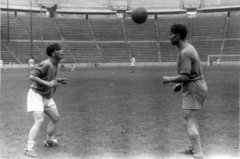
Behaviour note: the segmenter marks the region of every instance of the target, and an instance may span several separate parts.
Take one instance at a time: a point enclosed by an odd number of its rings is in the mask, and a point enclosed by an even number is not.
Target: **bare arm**
[[[163,84],[166,84],[171,82],[174,83],[178,83],[187,82],[189,79],[190,78],[186,75],[179,75],[175,76],[163,76],[162,80]]]

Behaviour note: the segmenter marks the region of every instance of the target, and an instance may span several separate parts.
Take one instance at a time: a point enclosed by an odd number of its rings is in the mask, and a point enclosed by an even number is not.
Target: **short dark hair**
[[[178,33],[179,34],[181,39],[185,39],[187,35],[187,29],[185,25],[181,24],[173,24],[170,29],[171,33]]]
[[[54,43],[50,45],[49,45],[46,50],[46,52],[48,56],[51,56],[51,53],[57,50],[61,50],[62,49],[60,45],[58,43]]]

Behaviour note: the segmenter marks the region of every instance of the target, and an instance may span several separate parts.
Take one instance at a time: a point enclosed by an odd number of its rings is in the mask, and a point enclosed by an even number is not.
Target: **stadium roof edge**
[[[72,10],[74,9],[57,9],[56,12],[62,14],[115,14],[118,12],[106,9],[93,9],[79,8],[79,9]],[[224,6],[210,7],[206,7],[197,9],[198,12],[213,12],[235,10],[240,10],[240,5],[236,5],[232,6]],[[186,11],[186,9],[160,9],[153,7],[155,8],[146,8],[149,14],[178,14],[185,13]],[[11,6],[8,8],[7,9],[7,5],[1,5],[1,10],[5,11],[9,10],[10,11],[29,12],[30,12],[30,8],[29,7]],[[39,7],[32,7],[32,12],[41,12],[41,8]],[[133,11],[126,11],[127,14],[129,14]],[[45,7],[44,9],[43,7],[42,11],[46,11]]]
[[[76,10],[69,10],[57,9],[56,11],[57,13],[68,14],[113,14],[117,13],[117,11],[105,10],[99,10],[101,9],[97,10],[96,9],[94,10],[89,10],[85,8],[84,9]],[[13,11],[26,12],[30,12],[30,9],[31,8],[27,7],[12,6],[8,8],[9,11]],[[32,12],[41,12],[41,8],[39,7],[32,7]],[[2,5],[0,10],[7,11],[7,7],[6,5]],[[47,9],[43,8],[42,11],[47,11]]]
[[[157,9],[153,8],[155,9],[150,9],[146,8],[149,15],[150,14],[175,14],[184,13],[187,11],[184,9],[160,9],[162,10]],[[127,14],[129,14],[133,11],[126,11]]]
[[[103,10],[88,10],[84,9],[80,10],[57,10],[59,9],[55,10],[58,12],[56,13],[65,14],[116,14],[117,12],[118,11]]]
[[[224,6],[210,7],[206,7],[197,9],[197,11],[207,12],[216,11],[223,11],[236,10],[240,10],[240,5],[236,5],[232,6]]]

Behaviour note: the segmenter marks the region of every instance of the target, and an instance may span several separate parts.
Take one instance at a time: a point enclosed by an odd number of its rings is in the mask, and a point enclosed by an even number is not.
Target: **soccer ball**
[[[148,15],[147,11],[146,9],[142,7],[137,7],[139,8],[136,8],[132,11],[131,16],[132,19],[135,23],[140,24],[144,23],[147,19]]]

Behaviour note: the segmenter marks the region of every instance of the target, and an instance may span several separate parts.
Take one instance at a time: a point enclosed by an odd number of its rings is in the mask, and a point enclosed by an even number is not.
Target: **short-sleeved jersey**
[[[187,82],[183,82],[182,85],[183,109],[200,109],[206,97],[207,89],[207,85],[203,75],[201,63],[199,56],[197,52],[194,47],[190,44],[189,43],[186,47],[181,50],[178,56],[178,60],[177,64],[178,68],[178,73],[182,75],[186,75],[190,78]]]
[[[202,68],[200,59],[198,54],[195,48],[190,44],[189,44],[182,49],[184,50],[181,50],[178,56],[177,65],[178,69],[178,73],[183,75],[187,75],[189,77],[189,81],[193,81],[202,79],[204,78],[202,72]]]
[[[33,59],[29,59],[29,63],[30,65],[34,65],[34,60]]]
[[[131,61],[131,65],[134,66],[135,66],[135,63],[136,61],[134,57],[132,57]]]
[[[53,80],[57,80],[57,76],[58,66],[53,64],[50,59],[48,59],[42,62],[33,70],[31,74],[45,81],[47,81],[49,82]],[[53,93],[55,92],[56,88],[51,88],[44,85],[38,84],[34,82],[33,83],[30,87],[36,92],[49,99],[51,98]]]

